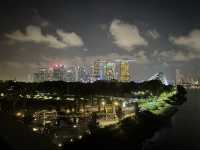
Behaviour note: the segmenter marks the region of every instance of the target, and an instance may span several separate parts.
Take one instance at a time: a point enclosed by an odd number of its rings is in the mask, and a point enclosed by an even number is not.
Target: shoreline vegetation
[[[186,101],[186,90],[181,86],[174,86],[170,91],[161,93],[158,97],[152,97],[147,100],[141,100],[138,105],[140,111],[133,117],[129,117],[122,120],[118,123],[104,128],[96,128],[91,135],[86,135],[82,140],[78,140],[72,143],[66,143],[63,149],[79,148],[77,147],[93,149],[88,146],[93,145],[101,149],[116,148],[130,148],[137,150],[143,149],[143,144],[145,141],[153,136],[155,132],[162,128],[163,126],[167,125],[171,118],[176,112],[179,109],[176,107],[182,104]]]
[[[4,82],[0,82],[0,105],[1,111],[11,114],[21,109],[26,109],[29,111],[33,111],[45,108],[49,109],[56,108],[56,110],[63,106],[73,106],[75,109],[75,113],[79,113],[80,107],[86,105],[87,102],[91,105],[95,105],[100,106],[102,97],[110,103],[110,98],[116,97],[126,99],[135,99],[135,115],[123,119],[119,117],[119,122],[115,124],[101,128],[99,127],[96,114],[92,114],[90,124],[88,124],[91,134],[86,134],[80,139],[76,139],[72,142],[66,142],[63,147],[64,150],[77,148],[81,147],[83,149],[94,149],[95,147],[105,149],[116,147],[122,147],[127,148],[131,147],[136,150],[142,150],[142,143],[147,139],[153,136],[153,134],[169,121],[178,108],[177,107],[186,101],[186,90],[181,86],[169,85],[165,85],[159,80],[145,81],[141,83],[130,82],[124,83],[113,80],[114,81],[99,81],[92,83],[87,83],[73,82],[69,83],[60,81],[36,83],[29,83],[9,81]],[[69,100],[73,97],[73,101]]]

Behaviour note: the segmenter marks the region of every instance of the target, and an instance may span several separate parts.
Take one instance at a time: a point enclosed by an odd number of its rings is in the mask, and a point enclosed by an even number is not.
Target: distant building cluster
[[[132,60],[116,60],[112,61],[102,60],[96,60],[93,65],[76,65],[69,67],[64,66],[66,65],[60,64],[55,64],[50,67],[42,67],[38,69],[38,71],[33,74],[33,80],[34,82],[55,81],[78,82],[93,82],[99,80],[118,80],[122,82],[126,82],[130,81],[130,61],[134,61]]]
[[[176,69],[176,84],[181,84],[179,85],[184,84],[194,84],[192,85],[196,84],[200,84],[200,73],[195,75],[190,73],[183,73],[180,69]]]

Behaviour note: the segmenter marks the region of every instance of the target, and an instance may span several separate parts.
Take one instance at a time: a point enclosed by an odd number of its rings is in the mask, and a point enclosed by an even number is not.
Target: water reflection
[[[143,149],[146,150],[160,150],[179,149],[184,150],[189,149],[194,150],[198,150],[200,149],[200,145],[199,141],[200,137],[200,116],[199,118],[200,110],[200,91],[198,90],[188,90],[187,96],[187,100],[184,104],[180,106],[178,111],[177,112],[171,119],[169,123],[160,130],[155,133],[153,137],[145,142]]]

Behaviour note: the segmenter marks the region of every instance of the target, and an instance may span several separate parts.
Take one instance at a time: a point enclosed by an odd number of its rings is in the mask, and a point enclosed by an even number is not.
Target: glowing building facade
[[[88,65],[75,65],[68,68],[67,68],[62,64],[55,64],[51,66],[48,68],[40,68],[38,72],[34,73],[33,78],[34,78],[34,82],[52,81],[56,81],[77,82],[93,82],[99,80],[111,80],[115,79],[120,81],[123,82],[128,82],[130,79],[129,69],[129,65],[128,61],[124,60],[121,60],[117,62],[114,61],[98,60],[94,62],[94,65],[86,66]]]
[[[62,64],[58,64],[60,65],[56,64],[54,67],[53,65],[53,80],[56,81],[64,81],[65,79],[65,72],[66,74],[65,66]]]
[[[93,74],[94,76],[94,80],[105,80],[104,65],[105,67],[106,62],[103,60],[97,60],[94,64],[94,70]]]
[[[122,61],[120,64],[120,81],[123,82],[128,82],[130,79],[129,69],[129,65],[128,61]]]
[[[104,65],[105,79],[108,80],[116,79],[116,74],[115,70],[116,68],[116,64],[114,63],[108,62],[110,63],[107,63]]]

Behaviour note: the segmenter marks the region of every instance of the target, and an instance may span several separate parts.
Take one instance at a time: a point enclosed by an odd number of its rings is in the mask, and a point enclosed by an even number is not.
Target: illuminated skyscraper
[[[123,82],[128,82],[130,79],[129,69],[129,65],[128,61],[122,61],[120,64],[120,81]]]
[[[108,80],[116,79],[116,75],[115,70],[116,68],[116,64],[114,63],[108,62],[110,63],[107,63],[104,65],[105,79]]]
[[[66,74],[65,66],[62,64],[57,64],[53,66],[53,80],[56,81],[64,81],[65,79],[65,72]]]
[[[49,73],[48,72],[48,68],[40,68],[38,72],[36,74],[35,72],[33,78],[34,82],[41,82],[48,81]]]
[[[90,65],[86,66],[85,71],[85,75],[86,79],[85,82],[92,82],[93,80],[92,81],[93,77],[93,66],[88,66]]]
[[[75,72],[74,73],[76,83],[77,82],[79,81],[79,71],[80,67],[79,66],[75,66],[74,68]]]
[[[68,82],[74,82],[75,80],[75,75],[74,77],[75,72],[75,68],[74,70],[75,67],[71,67],[67,69],[65,75],[65,81]]]
[[[97,60],[94,64],[94,73],[93,73],[95,81],[96,80],[104,80],[105,78],[104,67],[106,62],[103,60]]]
[[[76,67],[75,65],[75,81],[80,82],[87,82],[88,80],[88,70],[87,66],[83,65],[79,66],[78,64]]]

